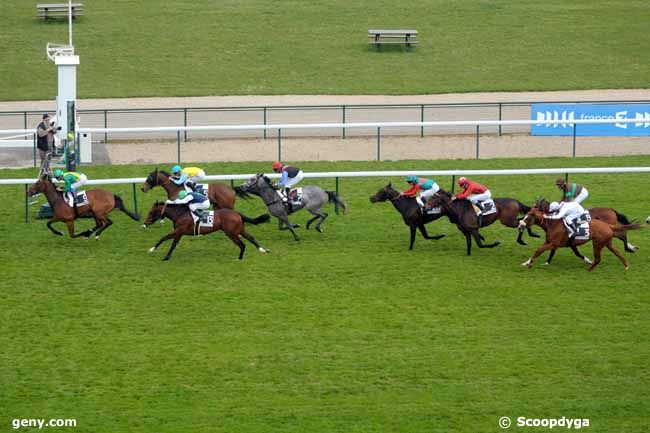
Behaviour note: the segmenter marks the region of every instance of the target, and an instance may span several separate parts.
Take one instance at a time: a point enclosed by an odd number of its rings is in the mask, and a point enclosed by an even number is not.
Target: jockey
[[[411,188],[401,192],[399,195],[409,197],[415,197],[417,202],[422,209],[426,200],[440,190],[439,185],[434,180],[423,178],[419,178],[414,175],[410,175],[405,178],[407,183],[411,185]],[[419,190],[420,194],[416,197]]]
[[[284,201],[288,202],[289,195],[291,187],[295,185],[303,179],[304,175],[302,171],[298,168],[290,166],[282,165],[282,163],[277,161],[272,164],[272,168],[275,173],[281,173],[281,178],[276,182],[284,188]]]
[[[179,205],[177,204],[189,205],[189,208],[194,215],[199,218],[202,216],[201,210],[209,209],[210,205],[209,199],[203,195],[195,192],[188,192],[184,190],[180,191],[176,200],[167,200],[166,203]]]
[[[491,192],[486,186],[469,180],[464,177],[460,177],[457,182],[459,186],[463,188],[463,191],[457,194],[453,199],[466,199],[479,209],[479,214],[483,211],[482,202],[491,198]]]
[[[196,167],[187,167],[183,168],[179,165],[175,165],[171,171],[171,179],[175,184],[180,185],[185,185],[189,186],[194,191],[197,182],[205,177],[206,175],[203,169]]]
[[[563,219],[568,231],[569,238],[572,239],[575,235],[577,228],[575,224],[576,219],[585,213],[585,209],[577,202],[562,202],[561,203],[555,202],[550,203],[549,208],[549,212],[556,212],[552,215],[544,215],[545,218],[554,220]]]
[[[73,172],[64,172],[60,169],[56,169],[53,174],[56,179],[64,182],[63,189],[64,193],[68,195],[69,201],[73,206],[76,205],[76,195],[77,189],[86,183],[88,179],[85,174],[81,173]]]
[[[556,179],[556,185],[563,193],[562,201],[581,203],[587,198],[589,194],[587,189],[583,185],[575,183],[571,184],[567,184],[563,178]]]

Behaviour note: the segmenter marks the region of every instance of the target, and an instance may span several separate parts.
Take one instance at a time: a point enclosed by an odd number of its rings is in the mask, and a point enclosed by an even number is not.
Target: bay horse
[[[114,209],[119,209],[135,221],[139,221],[140,217],[136,214],[129,211],[125,208],[121,197],[108,191],[100,189],[87,190],[86,193],[89,203],[76,208],[70,207],[64,198],[63,192],[58,191],[48,172],[41,172],[39,178],[28,190],[27,194],[31,196],[37,193],[44,193],[54,215],[47,223],[48,229],[60,237],[64,234],[52,227],[53,223],[61,221],[65,223],[71,238],[84,237],[88,238],[95,232],[95,237],[98,241],[101,233],[114,223],[107,215]],[[95,227],[80,233],[74,233],[74,220],[80,217],[91,215],[95,220]]]
[[[258,174],[251,178],[245,183],[238,187],[241,191],[259,196],[263,201],[269,210],[270,214],[278,218],[280,230],[290,230],[295,240],[299,241],[300,239],[295,230],[300,225],[290,223],[288,215],[296,212],[303,208],[307,209],[314,217],[308,220],[305,227],[309,229],[312,223],[316,222],[315,229],[322,234],[321,224],[330,216],[327,212],[322,211],[322,207],[329,202],[334,203],[343,209],[345,215],[348,211],[347,204],[332,191],[326,191],[318,186],[310,185],[302,187],[302,199],[299,205],[292,205],[290,212],[279,195],[276,187],[272,184],[270,179],[263,174]]]
[[[249,198],[248,194],[244,192],[238,187],[234,189],[224,184],[216,183],[210,183],[208,187],[208,198],[215,209],[234,209],[236,198],[238,196],[242,198]],[[178,185],[170,179],[170,174],[162,170],[156,168],[147,177],[141,188],[142,192],[147,192],[153,188],[159,186],[163,188],[167,193],[168,199],[173,200],[177,199],[179,192],[185,189],[184,185]],[[253,224],[258,224],[270,220],[270,216],[266,215],[265,217],[251,218],[239,213],[245,222]]]
[[[497,212],[482,217],[480,222],[470,201],[465,199],[452,200],[452,195],[448,192],[441,190],[432,196],[425,205],[425,209],[430,209],[434,207],[440,207],[443,214],[447,215],[451,223],[454,223],[466,239],[467,255],[471,255],[472,236],[479,248],[493,248],[499,245],[499,241],[489,244],[483,244],[484,238],[479,234],[479,229],[490,225],[498,220],[504,225],[511,228],[519,228],[519,222],[518,215],[527,213],[531,208],[513,198],[493,198]],[[518,244],[526,245],[522,238],[523,234],[520,230],[517,239]],[[541,237],[529,228],[527,233],[532,237]]]
[[[147,251],[150,253],[154,252],[165,240],[173,239],[172,245],[163,260],[169,260],[174,250],[183,236],[187,235],[191,236],[208,234],[221,230],[238,246],[240,250],[238,259],[242,260],[245,252],[246,246],[241,240],[240,235],[250,242],[262,253],[266,253],[270,251],[262,247],[252,235],[246,232],[242,216],[237,212],[230,209],[218,209],[214,211],[213,227],[200,227],[198,233],[195,232],[195,224],[190,211],[186,205],[178,205],[166,204],[162,202],[155,202],[150,210],[144,223],[147,227],[163,217],[166,217],[172,220],[174,225],[174,230],[170,233],[164,236],[152,247]]]
[[[427,232],[425,225],[436,220],[442,216],[442,213],[425,213],[421,212],[420,207],[414,197],[409,197],[403,196],[396,190],[392,188],[392,183],[389,183],[369,199],[371,203],[390,201],[394,207],[401,215],[404,222],[410,229],[410,237],[409,250],[413,250],[414,243],[416,235],[416,230],[419,230],[424,239],[435,240],[440,239],[447,235],[443,234],[430,236]]]
[[[602,249],[606,247],[615,255],[616,255],[624,266],[626,271],[630,266],[625,258],[612,244],[612,240],[615,236],[623,234],[627,231],[641,228],[640,224],[613,225],[597,219],[593,219],[589,222],[590,232],[590,238],[587,240],[570,240],[562,219],[554,220],[544,218],[544,212],[534,207],[526,215],[520,223],[527,226],[538,225],[546,231],[546,239],[544,244],[535,251],[533,255],[526,261],[521,264],[526,267],[532,267],[534,260],[547,250],[553,250],[558,248],[569,247],[573,245],[577,246],[592,241],[594,256],[594,261],[588,269],[588,271],[592,271],[600,263]]]

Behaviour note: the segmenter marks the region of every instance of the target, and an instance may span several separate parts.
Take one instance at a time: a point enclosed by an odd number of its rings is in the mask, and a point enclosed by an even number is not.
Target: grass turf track
[[[390,0],[339,0],[317,1],[277,0],[178,0],[163,2],[156,0],[84,0],[84,16],[73,24],[74,44],[81,61],[78,71],[78,98],[285,94],[426,94],[455,92],[631,88],[646,88],[650,39],[647,32],[650,13],[646,0],[515,0],[412,0],[406,5]],[[0,45],[6,53],[0,63],[0,100],[55,99],[55,66],[46,60],[45,47],[48,42],[67,42],[67,23],[63,20],[45,23],[36,18],[35,1],[5,0],[0,15]],[[383,47],[381,53],[368,44],[367,29],[378,28],[416,28],[421,42],[411,53],[397,47]]]
[[[497,225],[482,230],[487,240],[500,239],[503,245],[465,257],[464,237],[445,220],[428,225],[430,233],[448,233],[441,241],[416,240],[414,251],[408,252],[408,231],[390,204],[371,204],[367,198],[388,181],[404,187],[402,179],[342,179],[341,194],[352,207],[348,216],[330,216],[323,234],[299,229],[303,241],[296,243],[274,223],[249,229],[273,253],[264,256],[249,247],[243,263],[235,260],[238,249],[221,234],[182,240],[169,263],[160,261],[166,250],[145,253],[170,227],[143,230],[124,215],[115,214],[115,223],[98,242],[52,236],[41,221],[24,224],[22,187],[0,187],[0,260],[3,269],[0,285],[0,407],[2,431],[9,431],[11,418],[77,418],[77,428],[57,431],[127,432],[498,432],[500,416],[590,418],[590,432],[646,432],[649,395],[648,333],[650,231],[632,232],[631,241],[641,247],[627,272],[609,251],[593,274],[567,250],[559,252],[551,268],[538,264],[531,270],[519,266],[541,241],[533,239],[527,248],[515,244],[516,231]],[[526,160],[299,163],[306,171],[415,169],[623,166],[650,164],[650,156],[617,158],[543,159]],[[614,206],[631,218],[647,217],[647,174],[572,176],[590,189],[589,206]],[[511,196],[530,204],[537,196],[556,197],[555,175],[482,177],[496,197]],[[153,166],[106,166],[83,169],[92,178],[144,176]],[[207,173],[253,173],[269,169],[265,163],[205,164]],[[264,206],[257,200],[238,204],[247,215],[261,214]],[[132,208],[130,185],[109,186]],[[0,178],[34,176],[36,170],[2,170]],[[138,198],[141,211],[163,194],[158,190]],[[304,224],[308,215],[301,211],[293,220]],[[333,178],[317,182],[333,190]],[[451,179],[437,179],[447,189]],[[592,258],[590,246],[581,250]]]

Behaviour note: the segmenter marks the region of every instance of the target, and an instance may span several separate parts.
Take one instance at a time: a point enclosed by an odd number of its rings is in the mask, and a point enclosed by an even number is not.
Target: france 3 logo
[[[533,104],[531,108],[531,119],[538,123],[531,125],[531,135],[560,136],[574,135],[574,127],[576,136],[650,136],[650,104]],[[618,122],[602,124],[574,124],[574,120],[589,120],[592,119],[605,119],[615,121],[634,118],[635,122],[629,123]]]

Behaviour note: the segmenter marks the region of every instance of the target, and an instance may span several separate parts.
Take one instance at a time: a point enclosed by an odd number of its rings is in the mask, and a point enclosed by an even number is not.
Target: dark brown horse
[[[238,196],[242,198],[250,198],[249,194],[243,191],[238,187],[233,189],[226,185],[217,183],[215,184],[209,184],[208,191],[208,198],[215,209],[234,209],[236,198]],[[142,192],[147,192],[154,187],[159,186],[165,189],[169,200],[175,200],[178,196],[179,192],[186,188],[182,185],[178,185],[171,181],[169,173],[156,169],[149,174],[141,188]],[[240,213],[241,216],[245,223],[256,224],[266,222],[270,220],[270,216],[266,214],[256,218],[251,218]]]
[[[612,225],[600,220],[592,219],[589,224],[590,228],[590,238],[587,240],[575,240],[569,241],[569,236],[562,220],[553,220],[544,218],[544,213],[540,210],[536,208],[532,208],[521,221],[527,226],[538,225],[544,229],[546,233],[546,239],[544,244],[534,252],[533,256],[523,263],[522,266],[531,267],[535,259],[540,256],[543,252],[573,245],[577,246],[592,241],[594,256],[594,260],[588,270],[591,271],[600,263],[602,250],[605,246],[615,255],[619,258],[626,270],[629,268],[628,262],[612,244],[613,237],[623,234],[627,231],[641,228],[640,224]]]
[[[70,236],[74,238],[84,236],[88,239],[94,231],[97,240],[103,231],[114,223],[107,215],[114,209],[119,209],[135,221],[139,221],[139,216],[125,209],[122,199],[117,195],[105,190],[99,189],[86,190],[86,194],[89,203],[76,209],[70,207],[63,197],[63,193],[57,190],[48,173],[42,172],[38,180],[28,189],[28,195],[33,195],[37,193],[43,193],[47,199],[54,215],[47,223],[47,227],[55,234],[62,237],[63,233],[53,228],[51,224],[61,221],[66,224]],[[80,233],[74,233],[74,220],[82,216],[92,216],[95,220],[95,227]]]
[[[490,225],[498,220],[504,225],[511,228],[518,228],[519,224],[519,220],[518,216],[527,212],[531,208],[514,199],[510,198],[497,198],[493,199],[497,210],[495,213],[478,218],[470,201],[464,199],[452,200],[452,194],[441,190],[430,198],[425,205],[426,210],[436,207],[441,208],[443,214],[448,216],[450,222],[456,224],[458,229],[462,232],[466,239],[467,251],[467,255],[471,255],[472,236],[479,248],[493,248],[500,244],[498,241],[491,244],[483,244],[484,238],[479,234],[479,229]],[[517,236],[517,242],[523,245],[526,245],[522,238],[522,231]],[[532,237],[540,237],[540,236],[528,229],[528,234]]]
[[[252,235],[246,232],[243,219],[239,213],[230,209],[220,209],[214,211],[213,223],[211,227],[201,227],[197,233],[195,233],[195,225],[189,209],[186,205],[167,205],[161,202],[155,202],[149,212],[144,224],[147,226],[152,224],[163,217],[167,217],[173,221],[174,227],[173,231],[160,239],[157,244],[149,249],[150,253],[154,252],[165,240],[173,239],[173,242],[167,254],[162,260],[168,260],[179,242],[182,236],[187,235],[192,236],[196,234],[203,235],[221,230],[240,248],[239,259],[243,258],[246,247],[239,237],[242,236],[253,244],[260,252],[265,253],[270,252],[261,246]]]
[[[426,213],[422,213],[419,206],[414,198],[410,197],[401,196],[398,190],[392,189],[392,183],[390,183],[369,198],[372,203],[390,201],[396,209],[401,215],[405,224],[410,227],[410,239],[409,250],[412,250],[416,235],[416,230],[419,230],[422,235],[425,239],[430,239],[437,240],[443,238],[445,234],[430,236],[427,232],[425,225],[441,217],[442,213],[436,213],[432,214]]]

